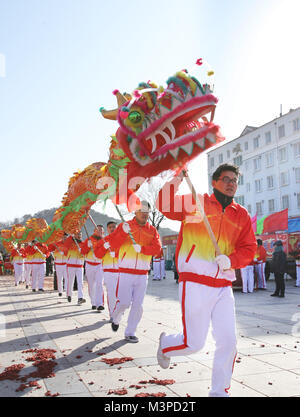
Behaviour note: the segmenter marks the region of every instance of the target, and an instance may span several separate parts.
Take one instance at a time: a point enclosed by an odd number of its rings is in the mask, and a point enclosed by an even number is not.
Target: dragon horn
[[[117,100],[118,107],[116,109],[110,110],[105,110],[104,108],[100,108],[100,111],[103,117],[107,119],[113,120],[117,120],[117,116],[119,108],[123,106],[126,103],[131,100],[132,96],[131,95],[126,93],[122,94],[118,91],[120,90],[114,90],[113,93],[116,96]]]

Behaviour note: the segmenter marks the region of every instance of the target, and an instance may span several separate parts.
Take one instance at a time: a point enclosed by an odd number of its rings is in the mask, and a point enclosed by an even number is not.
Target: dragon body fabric
[[[217,101],[207,84],[202,84],[184,70],[167,79],[167,88],[157,87],[153,82],[141,83],[132,94],[121,94],[117,89],[113,93],[117,99],[118,107],[113,110],[99,109],[105,118],[118,121],[119,126],[116,134],[112,136],[108,163],[97,162],[90,165],[81,172],[76,172],[69,180],[68,189],[63,198],[61,207],[55,211],[52,223],[48,225],[45,220],[32,218],[23,225],[15,225],[9,230],[1,230],[1,240],[8,250],[12,242],[28,242],[35,239],[45,243],[51,243],[60,240],[64,232],[74,234],[81,230],[92,205],[98,200],[112,199],[115,204],[127,203],[129,210],[134,208],[129,200],[135,201],[134,193],[142,183],[164,171],[180,169],[205,150],[223,140],[218,127],[212,122]],[[211,114],[210,121],[205,117]]]

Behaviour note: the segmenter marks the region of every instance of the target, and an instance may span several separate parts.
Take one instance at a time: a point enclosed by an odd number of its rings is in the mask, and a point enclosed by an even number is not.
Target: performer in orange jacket
[[[248,212],[233,200],[237,187],[239,173],[238,168],[231,165],[224,164],[215,171],[212,182],[214,193],[210,196],[204,195],[204,209],[221,251],[222,255],[216,256],[215,248],[208,234],[201,216],[191,195],[181,196],[175,196],[176,191],[168,183],[162,188],[157,201],[157,207],[169,219],[182,221],[176,249],[176,264],[179,275],[179,290],[182,312],[183,333],[168,335],[161,333],[157,355],[158,362],[162,368],[168,368],[172,356],[188,355],[197,352],[204,346],[209,328],[211,322],[213,336],[216,342],[216,348],[213,365],[210,396],[228,396],[236,352],[236,341],[234,301],[232,290],[232,283],[235,279],[234,269],[243,267],[253,260],[256,248],[256,242]],[[170,183],[179,186],[183,173],[180,179],[176,179]]]
[[[136,343],[139,341],[135,334],[138,324],[141,319],[143,311],[142,306],[147,286],[151,257],[160,253],[161,247],[160,237],[156,229],[148,223],[149,211],[150,205],[146,202],[142,202],[140,207],[135,213],[135,217],[128,222],[121,223],[116,230],[104,239],[104,248],[119,254],[119,278],[117,286],[117,300],[115,308],[112,314],[112,330],[117,331],[123,314],[127,308],[131,307],[128,318],[127,326],[125,330],[125,339],[131,343]],[[131,232],[135,240],[136,244],[133,243],[128,232]]]
[[[112,313],[114,309],[116,302],[116,294],[118,278],[119,274],[118,263],[118,254],[108,249],[105,249],[103,245],[96,245],[94,248],[95,257],[96,256],[102,260],[104,283],[107,293],[107,300],[108,308],[110,316],[110,322],[113,321],[112,317]],[[107,231],[109,235],[115,231],[117,224],[113,221],[109,221],[107,224]]]
[[[84,256],[81,252],[82,240],[81,232],[73,236],[70,236],[65,240],[63,249],[64,253],[67,258],[67,284],[66,289],[68,302],[71,302],[74,283],[76,277],[77,282],[78,298],[78,305],[85,303],[86,301],[83,297],[83,276],[84,260]]]
[[[60,297],[62,296],[64,285],[66,289],[67,279],[67,266],[66,268],[67,259],[66,255],[64,253],[64,243],[67,238],[67,234],[65,234],[63,238],[59,241],[55,243],[49,245],[48,248],[49,252],[53,252],[52,253],[54,260],[55,269],[57,282],[58,294]]]
[[[93,310],[97,309],[98,313],[104,310],[104,303],[103,280],[103,272],[102,261],[98,258],[96,256],[94,252],[94,247],[100,240],[104,238],[104,229],[102,225],[97,225],[92,236],[86,239],[83,243],[81,247],[81,252],[85,257],[85,274],[87,279],[88,285],[88,291],[91,302],[92,308]]]
[[[32,272],[32,291],[35,292],[38,290],[43,292],[44,281],[46,269],[46,259],[49,255],[48,247],[44,244],[33,240],[31,247],[27,251],[31,258]]]
[[[263,245],[263,243],[261,239],[257,239],[257,248],[256,253],[254,259],[254,268],[256,273],[257,279],[257,284],[259,289],[266,289],[265,268],[266,263],[267,253]]]
[[[24,262],[25,252],[20,243],[18,243],[16,248],[12,250],[11,255],[11,260],[13,264],[14,268],[15,284],[16,287],[19,283],[24,281]]]

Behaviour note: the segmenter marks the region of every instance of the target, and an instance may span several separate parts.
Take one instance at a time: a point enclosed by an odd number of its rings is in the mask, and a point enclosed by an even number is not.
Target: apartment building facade
[[[246,207],[251,216],[257,215],[257,219],[288,208],[289,218],[300,216],[300,106],[259,127],[247,126],[239,137],[215,148],[207,153],[208,159],[208,173],[209,191],[212,191],[211,181],[213,173],[220,164],[227,163],[239,165],[241,173],[238,190],[235,199],[238,203]]]

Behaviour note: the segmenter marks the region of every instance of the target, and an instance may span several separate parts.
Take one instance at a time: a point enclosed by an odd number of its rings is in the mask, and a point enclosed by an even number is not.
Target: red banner
[[[288,230],[288,209],[286,209],[279,212],[272,214],[269,216],[265,218],[263,225],[263,234],[268,233],[273,233],[277,231],[283,231]]]

